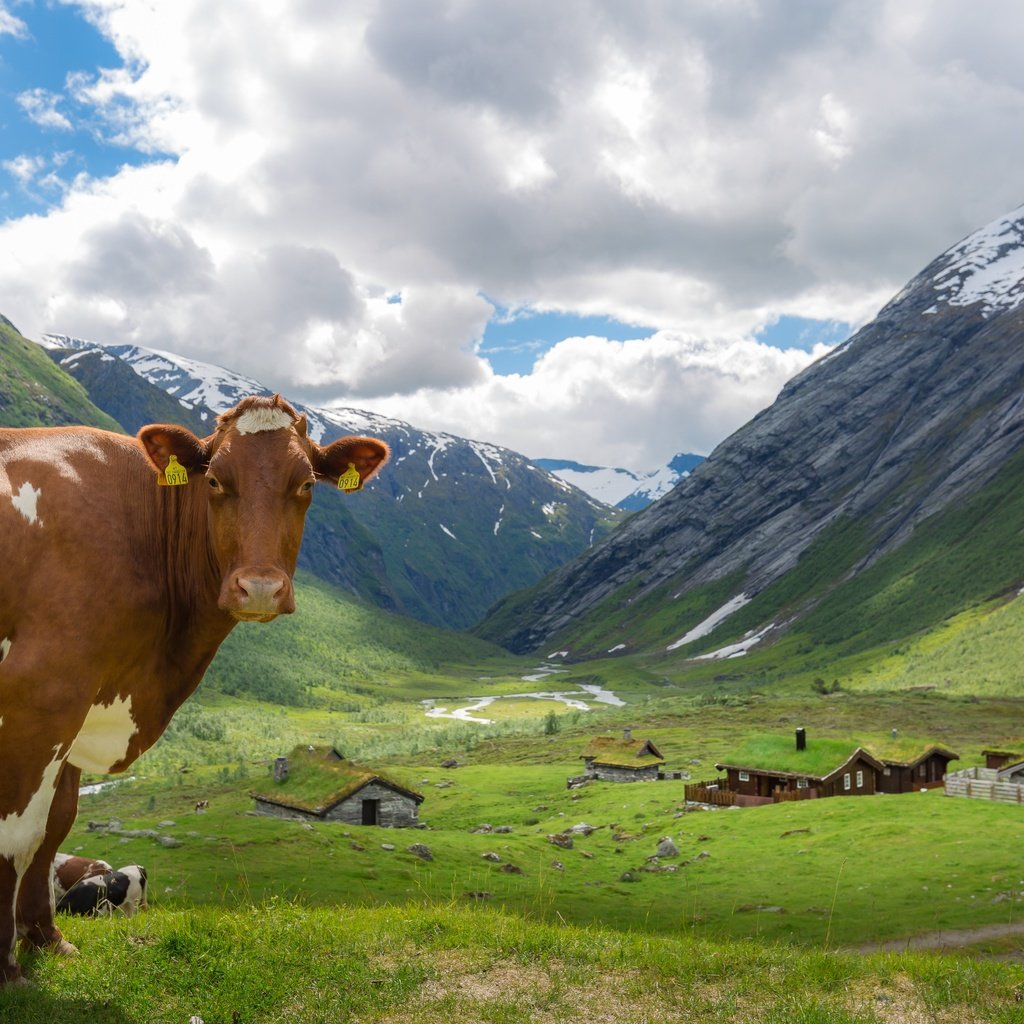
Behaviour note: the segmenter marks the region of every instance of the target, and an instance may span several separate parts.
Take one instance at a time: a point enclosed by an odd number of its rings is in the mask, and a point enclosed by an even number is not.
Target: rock
[[[620,882],[631,883],[640,882],[640,877],[638,873],[632,870],[625,870],[619,877]]]
[[[551,865],[552,869],[559,871],[564,871],[564,866],[562,862],[558,860],[554,860]]]
[[[571,827],[570,831],[578,835],[589,836],[596,830],[595,827],[586,823],[580,823]]]
[[[493,863],[501,863],[502,858],[495,852],[492,851],[481,854],[481,858]]]
[[[523,870],[519,867],[510,863],[505,863],[501,865],[500,869],[503,873],[510,874],[523,875]]]
[[[356,851],[361,852],[365,850],[364,846],[353,840],[350,843],[350,848]]]
[[[468,891],[463,894],[470,899],[479,899],[479,900],[492,898],[492,893],[485,891]]]
[[[435,784],[435,788],[442,789],[450,788],[454,785],[453,781],[449,780],[443,780]]]
[[[165,820],[158,823],[158,828],[165,828],[174,827],[176,824],[176,822],[172,820]]]
[[[388,843],[381,843],[381,849],[387,851],[394,851],[396,848],[394,844]]]
[[[573,839],[571,835],[561,833],[547,836],[547,841],[552,844],[564,849],[573,849]]]
[[[811,833],[811,828],[797,828],[782,832],[779,838],[784,838],[789,836],[801,834],[807,834]]]
[[[453,758],[449,758],[442,762],[440,766],[445,769],[451,769],[456,768],[460,765],[457,760]]]
[[[679,856],[679,849],[670,837],[663,837],[658,845],[656,853],[658,857],[664,858],[675,857]]]
[[[157,841],[159,845],[165,848],[177,848],[183,845],[182,841],[172,836],[158,836],[156,841]]]
[[[493,831],[496,833],[500,833],[505,834],[513,832],[513,827],[508,825],[496,826]]]
[[[752,904],[743,904],[735,908],[735,913],[761,913],[784,914],[788,912],[785,909],[779,906]]]
[[[425,861],[433,861],[434,858],[431,850],[425,844],[419,843],[414,843],[407,848],[408,852]]]
[[[585,850],[580,851],[581,856],[587,859],[593,859],[593,853]]]
[[[470,830],[470,834],[485,834],[493,832],[493,827],[489,824],[481,824]]]

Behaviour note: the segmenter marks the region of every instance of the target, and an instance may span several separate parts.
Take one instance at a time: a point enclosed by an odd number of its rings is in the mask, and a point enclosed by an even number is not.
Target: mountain
[[[598,467],[567,460],[549,459],[535,459],[533,463],[589,494],[598,500],[626,511],[634,511],[644,508],[664,495],[703,461],[703,456],[679,452],[666,466],[646,473],[636,473],[626,469]]]
[[[669,659],[735,658],[795,636],[806,651],[825,641],[848,653],[918,633],[965,609],[1016,596],[1024,577],[1024,344],[1024,213],[1022,207],[969,236],[930,263],[865,328],[786,384],[775,403],[719,445],[709,458],[659,502],[636,514],[605,541],[529,590],[506,598],[479,627],[479,634],[517,651],[563,649],[572,657],[644,651]]]
[[[530,585],[577,554],[610,529],[621,515],[507,449],[446,434],[421,431],[407,423],[352,409],[326,409],[294,404],[308,416],[310,437],[324,445],[345,434],[368,434],[386,439],[394,455],[386,470],[357,496],[349,497],[318,487],[308,518],[299,566],[380,606],[435,625],[464,629],[479,620],[488,608],[511,590]],[[104,345],[63,335],[47,335],[42,339],[53,360],[86,387],[95,402],[133,431],[146,422],[177,421],[203,435],[211,432],[216,415],[232,407],[242,396],[270,392],[262,383],[220,367],[135,345]],[[359,638],[341,638],[339,642],[359,642]]]
[[[90,401],[85,389],[77,382],[54,366],[37,345],[24,338],[7,318],[0,316],[0,424],[7,426],[51,426],[78,423],[120,431],[118,423]]]

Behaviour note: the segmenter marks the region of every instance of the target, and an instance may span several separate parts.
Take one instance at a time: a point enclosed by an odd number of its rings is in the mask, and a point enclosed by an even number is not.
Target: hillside
[[[527,591],[506,598],[481,625],[479,634],[517,651],[564,649],[573,658],[639,651],[678,666],[697,655],[730,660],[789,637],[849,653],[912,636],[985,601],[1014,595],[1024,577],[1024,555],[1017,498],[1024,474],[1024,351],[1018,341],[1024,325],[1024,211],[1019,210],[974,234],[933,261],[856,336],[789,382],[773,405],[729,438],[664,499],[633,517],[605,542]]]
[[[512,590],[528,586],[579,553],[611,529],[623,514],[537,467],[521,455],[501,447],[452,436],[421,431],[409,424],[353,409],[327,409],[297,405],[308,416],[311,438],[324,445],[345,434],[370,434],[385,439],[394,455],[386,470],[355,498],[346,498],[319,487],[308,519],[300,566],[376,604],[438,626],[464,629],[478,621],[491,605]],[[43,339],[55,360],[85,385],[96,404],[134,424],[176,419],[207,433],[216,416],[250,393],[268,393],[264,384],[219,367],[138,346],[105,346],[54,334]]]
[[[86,391],[78,382],[55,366],[38,346],[24,338],[10,321],[0,315],[0,424],[7,426],[54,426],[70,424],[83,424],[123,432],[118,422],[91,402]]]

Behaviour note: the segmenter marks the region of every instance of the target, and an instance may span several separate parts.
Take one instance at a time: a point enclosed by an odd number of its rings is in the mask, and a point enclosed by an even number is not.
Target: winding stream
[[[594,704],[624,707],[626,703],[612,692],[594,684],[579,684],[580,689],[561,691],[531,692],[474,697],[457,698],[455,707],[441,706],[438,699],[428,699],[420,702],[425,708],[425,716],[432,718],[445,718],[481,724],[493,724],[494,720],[474,714],[486,709],[494,702],[505,699],[535,699],[559,702],[570,708],[583,711],[590,711]],[[522,681],[537,682],[552,675],[566,670],[543,664],[532,674],[521,677]]]

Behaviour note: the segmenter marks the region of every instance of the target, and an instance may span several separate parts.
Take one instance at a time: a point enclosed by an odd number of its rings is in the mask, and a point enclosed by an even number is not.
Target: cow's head
[[[306,419],[278,396],[244,398],[236,407],[219,417],[216,433],[203,440],[180,426],[152,425],[142,428],[137,436],[162,479],[172,457],[188,472],[190,492],[201,490],[208,507],[209,532],[214,555],[222,574],[218,606],[240,620],[268,621],[280,614],[295,611],[292,583],[306,514],[317,478],[336,484],[346,474],[345,489],[357,489],[385,463],[390,451],[383,441],[365,437],[345,437],[323,448],[307,438]]]

